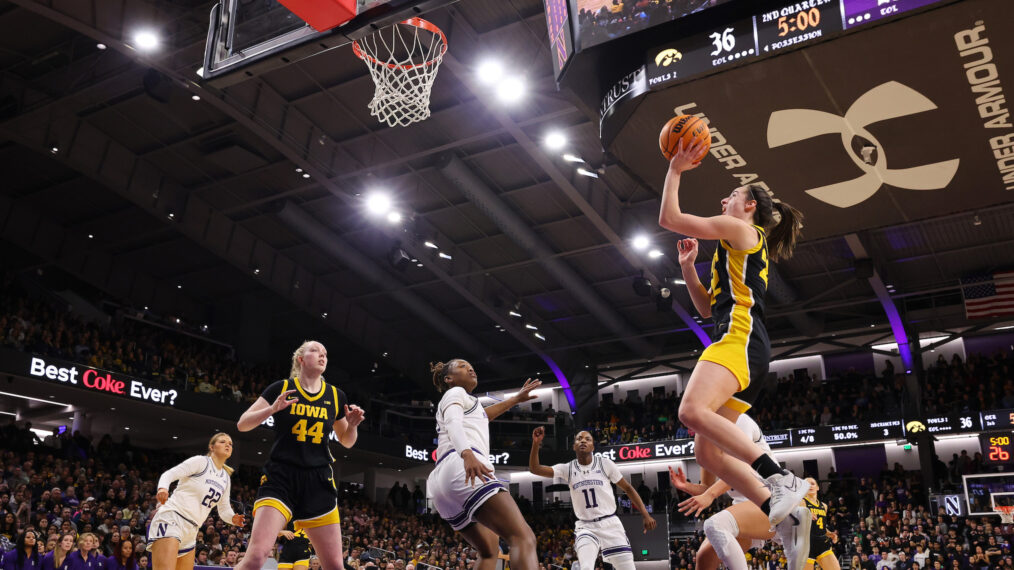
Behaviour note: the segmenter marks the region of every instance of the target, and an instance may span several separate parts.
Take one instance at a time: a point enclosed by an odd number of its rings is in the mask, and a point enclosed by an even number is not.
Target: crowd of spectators
[[[269,367],[244,364],[234,359],[230,348],[160,325],[148,322],[143,318],[146,313],[120,310],[105,318],[87,319],[71,311],[57,299],[39,290],[28,290],[10,275],[2,275],[0,279],[0,346],[65,360],[149,380],[176,388],[217,395],[238,402],[253,401],[269,383],[282,373]]]
[[[767,393],[751,413],[763,430],[770,430],[839,424],[885,417],[902,418],[906,393],[903,377],[888,364],[879,377],[848,372],[835,375],[826,381],[803,375],[779,378],[775,388]],[[921,387],[924,412],[930,415],[1014,408],[1014,353],[1003,351],[991,355],[971,354],[966,361],[955,355],[949,360],[941,356],[926,370]],[[599,446],[693,437],[694,433],[680,423],[677,414],[681,398],[674,391],[662,394],[654,393],[613,403],[610,399],[601,401],[588,426]],[[776,407],[765,402],[779,402]]]

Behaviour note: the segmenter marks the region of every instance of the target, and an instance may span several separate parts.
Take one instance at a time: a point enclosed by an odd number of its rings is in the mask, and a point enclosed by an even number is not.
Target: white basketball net
[[[1011,508],[1003,508],[997,507],[996,510],[1000,516],[1002,524],[1009,524],[1014,523],[1014,511],[1011,510]]]
[[[376,32],[352,43],[356,55],[366,63],[376,86],[374,95],[368,106],[373,116],[390,126],[404,126],[427,119],[430,115],[429,103],[431,91],[440,64],[447,49],[446,36],[434,25],[420,18],[412,18]]]

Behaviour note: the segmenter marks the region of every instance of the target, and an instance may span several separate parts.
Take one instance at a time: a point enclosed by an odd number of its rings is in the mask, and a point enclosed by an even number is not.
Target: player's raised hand
[[[696,260],[698,253],[698,241],[694,238],[685,238],[687,239],[682,239],[677,242],[678,256],[678,261],[682,268],[687,265],[692,266]]]
[[[348,423],[348,427],[351,428],[360,424],[365,419],[365,413],[363,409],[358,406],[353,404],[354,405],[346,405],[344,409],[345,411],[345,418]]]
[[[518,402],[522,403],[536,398],[537,396],[531,394],[531,392],[542,384],[541,380],[533,380],[529,377],[517,395]]]
[[[533,443],[540,446],[545,436],[545,431],[544,427],[540,426],[533,430],[532,438]]]
[[[242,527],[245,523],[245,515],[239,514],[234,514],[232,518],[232,524],[238,527]]]
[[[169,495],[168,489],[164,488],[158,488],[156,495],[156,499],[160,505],[165,504],[168,499]]]
[[[689,492],[689,483],[684,472],[683,473],[682,467],[678,467],[675,471],[672,466],[669,466],[669,470],[670,480],[673,486],[679,490],[685,492]]]
[[[272,414],[276,413],[285,409],[298,400],[295,398],[289,398],[296,393],[296,390],[288,390],[280,394],[273,403],[271,408]]]
[[[704,147],[701,141],[696,141],[688,147],[684,147],[684,142],[681,138],[670,162],[670,169],[678,174],[697,167],[706,154],[708,149]]]

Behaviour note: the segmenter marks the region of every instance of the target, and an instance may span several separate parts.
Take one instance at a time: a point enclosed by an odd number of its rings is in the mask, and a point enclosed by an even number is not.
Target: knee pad
[[[706,519],[703,528],[706,536],[710,539],[712,543],[716,542],[712,536],[717,532],[727,532],[732,538],[737,538],[739,534],[739,529],[738,524],[733,515],[727,511],[724,510]]]

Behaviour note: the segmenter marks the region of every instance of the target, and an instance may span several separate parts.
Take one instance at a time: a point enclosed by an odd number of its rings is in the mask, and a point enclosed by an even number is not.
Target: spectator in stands
[[[134,554],[134,543],[130,540],[124,540],[120,542],[119,546],[107,560],[106,566],[107,570],[138,570],[138,564]]]
[[[29,529],[17,536],[14,549],[7,552],[3,555],[2,562],[2,566],[3,570],[38,570],[41,566],[41,557],[38,551],[37,544],[38,540],[36,530]]]

